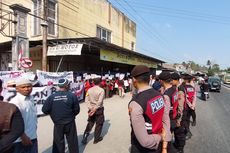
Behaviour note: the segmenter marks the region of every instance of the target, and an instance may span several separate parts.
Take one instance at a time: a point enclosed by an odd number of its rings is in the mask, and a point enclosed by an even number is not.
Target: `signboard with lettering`
[[[108,61],[113,62],[126,64],[135,65],[145,65],[151,68],[157,68],[157,64],[154,62],[150,60],[148,60],[144,58],[133,55],[130,55],[114,51],[105,50],[101,49],[100,52],[100,60]]]
[[[37,73],[38,79],[42,85],[47,85],[50,80],[53,84],[58,84],[58,80],[62,78],[65,78],[71,82],[73,82],[74,78],[73,80],[73,71],[57,72],[59,73],[53,72],[49,72],[37,70]]]
[[[53,47],[49,46],[48,49],[47,56],[52,56],[67,55],[81,55],[81,52],[83,44],[71,43],[73,44],[62,44],[54,46]]]

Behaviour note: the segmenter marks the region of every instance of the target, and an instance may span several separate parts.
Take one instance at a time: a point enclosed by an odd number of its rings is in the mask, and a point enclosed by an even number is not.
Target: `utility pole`
[[[29,11],[30,13],[30,9],[18,4],[14,4],[9,7],[14,11],[15,20],[16,18],[15,31],[15,37],[13,37],[12,42],[12,70],[18,70],[20,67],[20,58],[25,57],[29,58],[29,41],[27,35],[27,15]],[[19,55],[21,56],[19,59]],[[22,53],[19,53],[20,52]]]
[[[41,24],[43,31],[43,39],[42,44],[43,42],[42,57],[42,69],[43,71],[47,71],[47,29],[48,25],[47,21],[48,7],[48,0],[44,0],[43,11],[43,23],[41,23]]]

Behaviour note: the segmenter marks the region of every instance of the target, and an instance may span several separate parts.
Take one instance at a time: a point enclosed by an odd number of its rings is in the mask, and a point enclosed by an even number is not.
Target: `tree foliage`
[[[221,71],[220,68],[219,64],[213,63],[209,60],[208,60],[206,66],[203,65],[203,66],[196,63],[194,61],[182,62],[182,65],[186,67],[187,69],[190,68],[195,71],[198,71],[207,72],[207,75],[211,76],[216,74],[214,73],[219,73]],[[230,71],[230,66],[228,70]]]

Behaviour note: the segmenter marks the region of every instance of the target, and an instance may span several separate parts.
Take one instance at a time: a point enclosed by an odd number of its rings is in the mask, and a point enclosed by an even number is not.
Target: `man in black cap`
[[[169,116],[170,104],[164,101],[163,97],[160,93],[149,86],[149,73],[150,71],[148,67],[142,65],[138,65],[133,68],[131,73],[133,84],[138,91],[138,92],[132,99],[128,106],[131,124],[131,153],[156,153],[167,152],[167,146],[169,141],[171,141],[170,124]]]
[[[187,132],[186,139],[190,139],[192,136],[192,134],[189,127],[190,125],[190,119],[191,115],[193,119],[193,124],[195,127],[196,121],[196,115],[195,111],[196,101],[196,92],[195,88],[191,85],[191,82],[193,78],[191,75],[187,74],[185,75],[184,76],[185,84],[184,86],[186,94],[186,102],[188,110],[187,115],[187,121],[186,128]]]
[[[53,153],[64,153],[65,151],[65,144],[64,135],[66,135],[67,143],[68,141],[69,151],[71,153],[79,153],[78,142],[77,132],[75,122],[75,117],[80,111],[79,103],[77,98],[74,94],[69,91],[69,81],[66,79],[60,79],[58,83],[59,89],[60,90],[48,97],[44,104],[42,108],[42,110],[45,114],[49,114],[51,118],[54,123],[54,132],[53,149]]]
[[[170,72],[166,71],[162,72],[159,76],[159,80],[160,78],[163,88],[163,94],[165,98],[165,100],[169,101],[171,105],[170,114],[171,127],[171,131],[174,131],[174,129],[176,126],[176,121],[178,114],[178,92],[176,87],[174,86],[172,86],[171,81],[171,76]]]
[[[178,117],[176,121],[176,127],[174,131],[174,135],[175,139],[174,146],[177,148],[178,152],[179,153],[183,153],[184,151],[186,133],[185,127],[187,120],[187,114],[186,99],[186,95],[185,90],[183,85],[182,83],[181,85],[179,81],[181,77],[180,76],[178,73],[175,72],[171,74],[172,84],[172,85],[176,87],[178,91]]]

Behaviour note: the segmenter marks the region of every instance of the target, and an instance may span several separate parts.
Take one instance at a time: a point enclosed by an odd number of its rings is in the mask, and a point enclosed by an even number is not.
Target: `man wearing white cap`
[[[16,81],[16,89],[17,93],[15,97],[10,100],[10,103],[12,103],[16,105],[20,111],[22,115],[24,122],[25,128],[24,132],[21,136],[20,138],[15,141],[14,146],[15,148],[14,153],[22,153],[20,152],[27,153],[38,153],[37,136],[37,119],[36,108],[35,103],[32,96],[30,95],[32,91],[32,85],[30,81],[24,78],[21,78]]]

